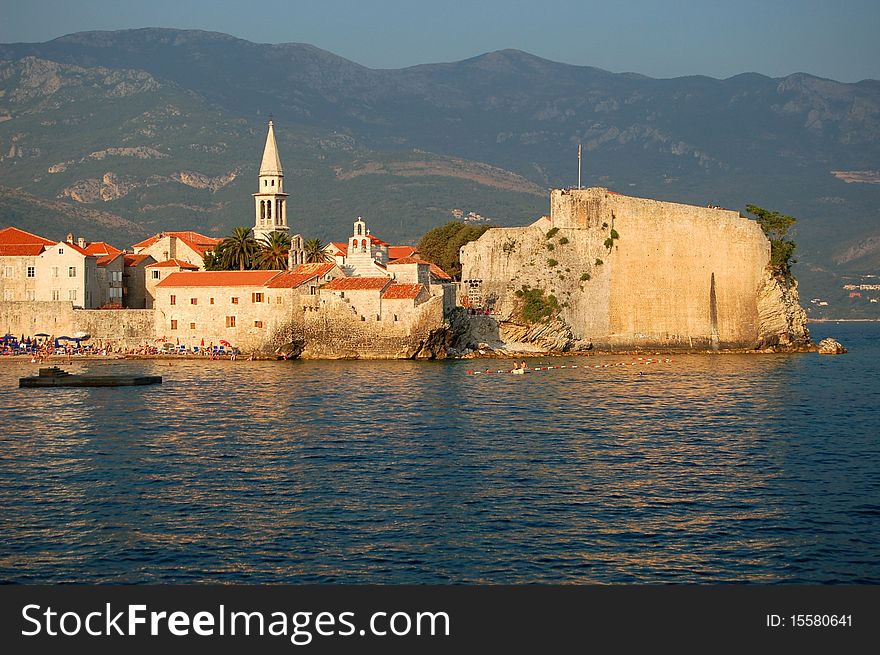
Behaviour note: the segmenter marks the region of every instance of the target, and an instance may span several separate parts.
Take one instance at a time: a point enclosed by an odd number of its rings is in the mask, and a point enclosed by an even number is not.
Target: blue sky
[[[263,43],[306,42],[373,68],[394,68],[424,63],[459,60],[497,49],[514,48],[565,63],[596,66],[616,72],[631,71],[657,77],[700,74],[723,78],[743,72],[758,72],[776,77],[799,71],[848,82],[867,78],[880,79],[880,3],[876,0],[727,0],[603,0],[531,0],[438,0],[430,3],[419,0],[261,0],[246,2],[219,0],[0,0],[0,42],[45,41],[71,32],[146,27],[170,27],[218,31]]]

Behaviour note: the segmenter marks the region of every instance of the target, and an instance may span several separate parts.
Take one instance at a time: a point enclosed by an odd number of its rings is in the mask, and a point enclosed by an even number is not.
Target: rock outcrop
[[[775,348],[780,349],[797,349],[810,346],[811,342],[805,310],[799,305],[798,283],[790,276],[784,276],[773,273],[770,268],[766,266],[763,278],[757,292],[758,330],[757,349]]]
[[[845,347],[833,338],[826,338],[819,342],[818,347],[818,354],[827,354],[834,355],[847,353],[848,351]]]

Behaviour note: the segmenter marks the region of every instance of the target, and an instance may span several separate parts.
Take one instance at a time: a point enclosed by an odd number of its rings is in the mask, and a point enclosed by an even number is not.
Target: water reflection
[[[684,356],[669,364],[547,371],[523,376],[467,376],[473,362],[174,362],[90,363],[90,370],[134,369],[166,377],[159,388],[18,390],[16,377],[34,372],[30,365],[4,363],[0,369],[1,505],[0,579],[25,582],[224,581],[247,582],[541,582],[880,581],[880,564],[874,554],[880,510],[876,429],[878,397],[877,343],[869,332],[864,341],[866,356],[830,361],[813,356]],[[629,362],[631,358],[597,357],[589,362]],[[552,363],[584,364],[585,359],[556,360]]]

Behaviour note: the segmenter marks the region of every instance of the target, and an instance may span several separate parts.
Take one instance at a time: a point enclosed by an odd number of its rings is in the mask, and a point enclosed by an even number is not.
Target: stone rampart
[[[780,303],[797,304],[797,293],[763,298],[759,317],[759,290],[766,285],[770,246],[759,225],[735,212],[625,196],[600,188],[552,191],[550,214],[529,227],[488,230],[479,240],[462,247],[463,280],[479,280],[483,303],[501,313],[501,320],[516,321],[519,304],[516,291],[525,287],[537,288],[555,296],[560,306],[559,316],[571,329],[573,339],[593,342],[595,346],[620,349],[646,347],[752,347],[774,341],[768,332],[790,331],[794,308],[775,307]]]

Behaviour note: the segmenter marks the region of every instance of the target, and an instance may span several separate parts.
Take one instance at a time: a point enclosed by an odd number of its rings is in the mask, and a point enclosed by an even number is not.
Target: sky
[[[700,74],[723,79],[746,71],[777,77],[800,71],[845,82],[880,78],[880,2],[876,0],[603,0],[433,0],[252,0],[248,2],[213,0],[0,0],[0,43],[45,41],[78,31],[160,27],[217,31],[259,43],[305,42],[372,68],[397,68],[419,64],[461,60],[495,50],[513,48],[559,62],[599,67],[614,72],[636,72],[658,78]]]

